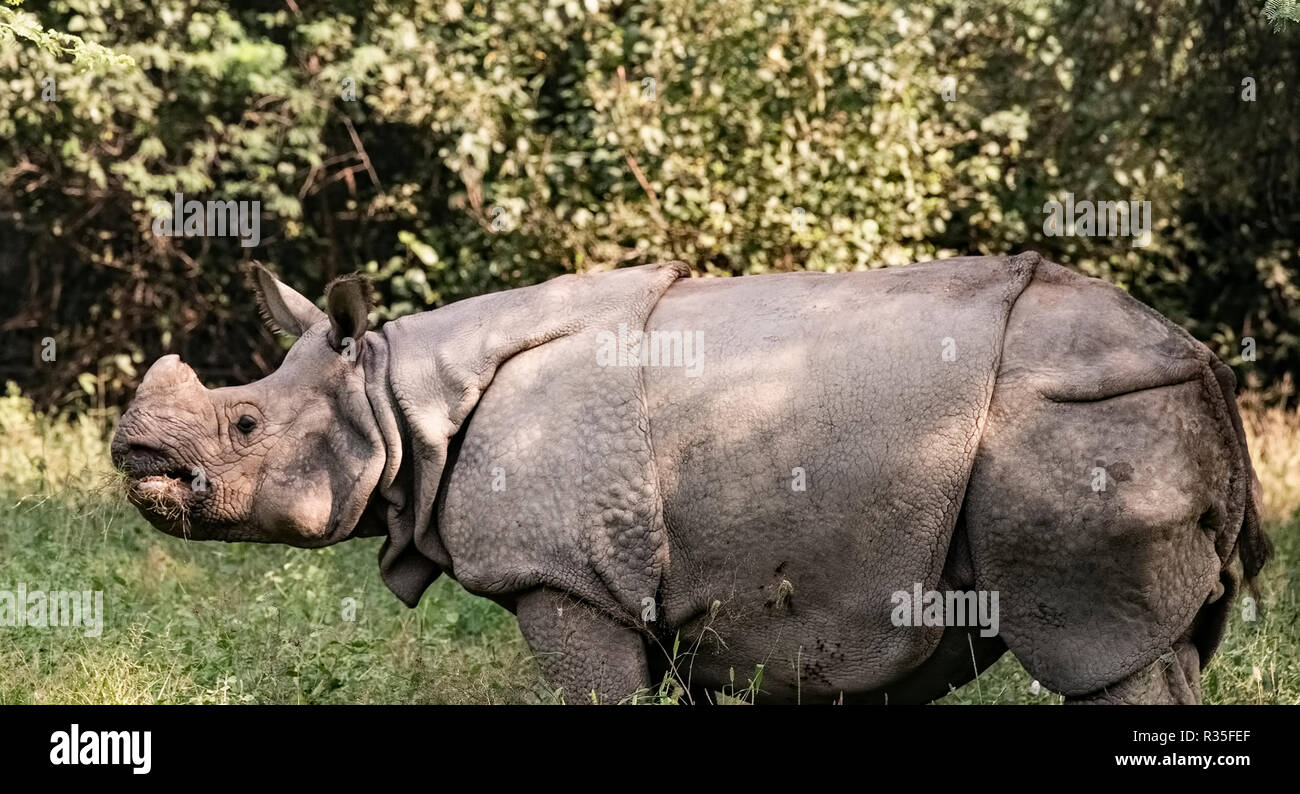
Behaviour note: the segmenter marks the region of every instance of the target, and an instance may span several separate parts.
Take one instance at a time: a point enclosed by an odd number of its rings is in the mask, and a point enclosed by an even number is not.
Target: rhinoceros
[[[1272,549],[1258,522],[1258,485],[1247,454],[1231,370],[1188,333],[1117,288],[1027,253],[951,259],[862,272],[694,278],[680,261],[573,276],[472,298],[370,328],[371,286],[359,276],[343,277],[327,287],[324,310],[256,265],[251,277],[265,316],[295,341],[278,370],[249,385],[209,389],[173,354],[150,367],[112,440],[132,501],[155,527],[176,537],[323,546],[356,537],[383,536],[378,565],[386,585],[409,607],[441,573],[512,611],[548,685],[569,702],[619,702],[673,675],[700,702],[763,665],[759,702],[927,702],[962,686],[1009,649],[1034,678],[1072,703],[1198,702],[1201,672],[1219,643],[1241,583],[1251,585]]]

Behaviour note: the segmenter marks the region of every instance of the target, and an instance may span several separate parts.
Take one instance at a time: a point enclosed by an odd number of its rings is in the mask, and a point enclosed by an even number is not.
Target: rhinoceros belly
[[[933,652],[943,628],[895,625],[896,593],[937,587],[993,389],[1008,311],[1032,274],[1035,259],[989,257],[942,261],[895,270],[842,274],[798,273],[730,279],[694,279],[673,285],[651,315],[643,341],[659,354],[643,364],[649,429],[669,546],[661,596],[665,629],[682,630],[696,682],[720,686],[734,667],[739,683],[763,662],[765,691],[781,696],[799,686],[805,698],[876,689],[907,673]]]

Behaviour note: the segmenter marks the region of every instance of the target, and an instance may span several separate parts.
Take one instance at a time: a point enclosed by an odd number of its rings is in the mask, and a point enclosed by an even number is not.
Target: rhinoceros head
[[[196,539],[274,542],[310,547],[329,545],[354,535],[384,465],[383,443],[366,395],[363,367],[371,289],[366,281],[351,276],[332,283],[327,292],[328,314],[257,266],[252,277],[265,313],[282,331],[299,337],[276,372],[246,386],[206,389],[192,369],[173,354],[159,359],[147,372],[112,441],[113,462],[126,476],[128,498],[155,527],[171,535]]]

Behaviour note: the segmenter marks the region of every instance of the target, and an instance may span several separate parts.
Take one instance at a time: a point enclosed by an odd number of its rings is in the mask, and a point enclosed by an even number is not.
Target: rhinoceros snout
[[[161,448],[144,443],[139,443],[129,440],[119,431],[114,437],[111,447],[111,458],[115,467],[130,477],[136,478],[155,473],[168,463],[170,456]]]
[[[159,359],[144,374],[133,401],[121,418],[110,447],[110,454],[115,467],[132,477],[149,476],[178,463],[175,444],[160,443],[158,432],[174,431],[185,424],[184,420],[204,406],[202,397],[205,391],[193,370],[172,353]]]

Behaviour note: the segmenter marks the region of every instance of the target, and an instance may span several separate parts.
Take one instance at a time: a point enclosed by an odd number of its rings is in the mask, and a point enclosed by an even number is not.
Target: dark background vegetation
[[[1121,285],[1217,348],[1248,380],[1286,399],[1285,374],[1300,369],[1300,123],[1300,25],[1279,28],[1262,18],[1263,2],[1064,0],[952,3],[738,0],[351,1],[54,0],[23,3],[0,38],[0,372],[48,409],[122,403],[149,361],[177,351],[210,383],[244,382],[274,368],[283,343],[261,327],[240,269],[248,258],[260,259],[311,297],[340,272],[367,271],[379,285],[382,319],[569,271],[676,258],[713,273],[876,267],[941,256],[1033,250]],[[179,190],[188,198],[261,200],[263,244],[246,250],[233,239],[155,238],[152,208]],[[1150,247],[1132,248],[1128,239],[1044,237],[1042,205],[1067,193],[1094,200],[1150,200],[1156,231]],[[23,23],[72,34],[133,60],[96,59],[54,42],[38,47],[12,30]],[[1258,361],[1240,361],[1243,336],[1258,340]],[[57,361],[41,362],[41,339],[57,340]],[[40,100],[44,77],[56,78],[57,101]],[[1256,102],[1241,98],[1247,77],[1256,81]],[[342,99],[344,78],[355,81],[356,102]],[[955,101],[942,97],[945,78],[955,82]],[[807,228],[790,222],[802,208]]]

